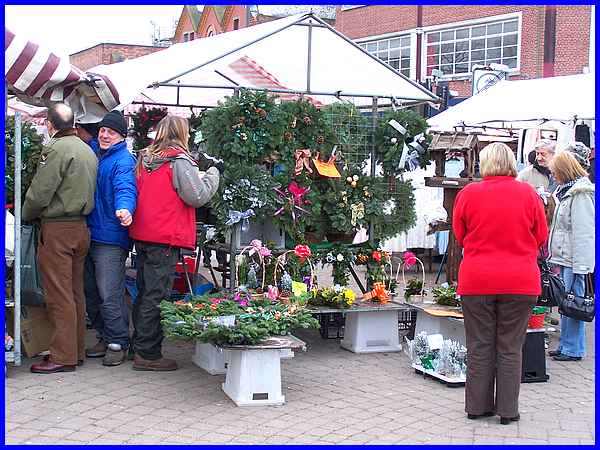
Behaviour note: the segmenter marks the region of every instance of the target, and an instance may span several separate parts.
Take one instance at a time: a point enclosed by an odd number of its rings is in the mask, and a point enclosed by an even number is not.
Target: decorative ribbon
[[[242,231],[247,231],[249,227],[249,218],[255,215],[254,211],[251,208],[243,212],[233,210],[229,210],[228,214],[229,218],[224,224],[230,226],[241,221],[243,222],[241,227]]]
[[[389,295],[382,282],[375,282],[373,285],[373,290],[363,295],[363,301],[367,301],[370,300],[374,301],[378,300],[382,304],[386,304],[389,300]]]
[[[353,204],[350,206],[351,210],[352,217],[351,218],[351,222],[352,226],[356,226],[358,220],[363,219],[365,214],[365,208],[363,202],[359,202],[358,204]]]
[[[295,182],[291,182],[287,188],[287,193],[277,188],[274,189],[279,196],[279,202],[283,205],[273,214],[276,216],[282,214],[288,206],[294,223],[296,222],[296,210],[305,213],[309,213],[301,206],[310,203],[303,198],[310,190],[310,188],[302,188]]]
[[[294,176],[299,176],[302,172],[305,168],[309,174],[314,172],[310,166],[310,161],[311,153],[309,149],[299,149],[294,152],[294,157],[296,161],[295,165]]]
[[[294,251],[295,255],[300,259],[300,262],[304,262],[305,259],[311,256],[312,253],[310,249],[311,248],[306,245],[299,245],[295,246]]]

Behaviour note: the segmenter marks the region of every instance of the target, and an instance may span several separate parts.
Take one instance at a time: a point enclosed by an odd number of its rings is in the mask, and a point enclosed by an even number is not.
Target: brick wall
[[[417,6],[377,6],[361,7],[342,11],[339,5],[336,9],[336,18],[335,27],[344,34],[352,39],[400,31],[415,28],[417,23],[416,14]]]
[[[184,42],[184,33],[196,32],[195,28],[186,9],[185,5],[182,10],[182,13],[177,25],[176,31],[173,40],[174,43]]]
[[[222,32],[222,26],[212,6],[206,6],[204,10],[202,15],[202,19],[200,23],[198,31],[199,37],[207,37],[210,30],[213,29],[213,36]]]
[[[233,5],[230,10],[226,11],[225,23],[225,27],[224,32],[234,31],[233,22],[235,18],[239,19],[239,29],[246,27],[246,7],[241,5]]]
[[[556,76],[578,74],[582,73],[583,68],[589,65],[589,54],[590,22],[591,8],[588,6],[561,6],[557,7],[556,28],[556,47],[554,73]]]
[[[70,63],[83,70],[87,70],[95,66],[102,64],[111,64],[117,62],[121,57],[125,59],[131,59],[146,55],[157,51],[164,50],[164,47],[138,46],[134,45],[112,44],[99,44],[93,47],[69,56]]]
[[[488,6],[479,5],[475,6],[422,6],[422,26],[427,27],[512,13],[521,12],[522,18],[520,57],[520,70],[518,75],[511,75],[511,79],[521,79],[538,78],[543,76],[545,10],[543,6],[526,6],[500,5]],[[588,54],[591,6],[557,6],[555,75],[561,75],[581,73],[583,67],[588,65]],[[353,39],[409,30],[417,27],[417,6],[369,6],[342,11],[339,6],[336,11],[336,28],[344,34]],[[459,80],[449,82],[450,89],[457,91],[459,96],[469,96],[471,92],[471,79]]]

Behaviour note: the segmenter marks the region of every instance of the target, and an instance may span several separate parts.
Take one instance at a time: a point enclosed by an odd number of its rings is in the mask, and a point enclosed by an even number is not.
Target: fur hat
[[[570,142],[564,150],[571,152],[584,169],[589,169],[590,165],[590,160],[591,150],[584,144],[580,142]]]

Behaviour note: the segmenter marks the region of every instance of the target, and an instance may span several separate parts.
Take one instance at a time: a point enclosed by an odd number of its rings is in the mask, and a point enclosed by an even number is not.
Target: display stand
[[[463,387],[466,382],[466,376],[456,377],[448,377],[432,370],[423,368],[421,365],[414,363],[410,366],[415,369],[415,373],[421,374],[435,379],[445,384],[449,387]]]
[[[320,307],[311,311],[316,314],[342,313],[346,316],[344,332],[344,336],[341,342],[341,347],[356,353],[397,352],[403,350],[399,340],[398,323],[398,311],[404,309],[403,305],[391,302],[384,305],[364,302],[347,309],[340,309]]]
[[[237,406],[250,406],[281,405],[285,403],[285,397],[282,393],[281,384],[281,368],[280,363],[282,352],[288,356],[292,350],[305,350],[307,344],[293,336],[283,336],[271,337],[257,345],[223,346],[219,348],[229,351],[229,357],[226,378],[222,386],[223,390]]]
[[[417,316],[415,328],[415,336],[423,330],[428,334],[442,334],[445,339],[451,339],[458,342],[466,347],[466,341],[464,325],[464,320],[460,308],[456,308],[441,306],[434,303],[430,304],[424,303],[414,303],[409,305],[417,309]]]
[[[197,342],[192,360],[197,366],[203,369],[210,374],[213,375],[225,374],[227,371],[227,365],[228,355],[227,351],[216,347],[212,344]]]

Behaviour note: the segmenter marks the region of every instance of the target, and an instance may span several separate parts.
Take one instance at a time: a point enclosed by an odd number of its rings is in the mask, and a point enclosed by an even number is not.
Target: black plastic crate
[[[340,339],[344,337],[345,316],[341,313],[321,313],[318,318],[320,325],[320,333],[323,339]]]
[[[407,308],[399,311],[398,322],[398,330],[402,332],[410,340],[414,339],[416,323],[417,312],[416,308]]]

